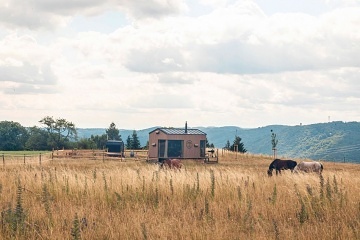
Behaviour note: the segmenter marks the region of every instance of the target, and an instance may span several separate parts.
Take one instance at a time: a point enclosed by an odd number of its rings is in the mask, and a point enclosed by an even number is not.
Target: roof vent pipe
[[[188,131],[187,130],[187,122],[186,120],[185,127],[185,133],[186,135]]]

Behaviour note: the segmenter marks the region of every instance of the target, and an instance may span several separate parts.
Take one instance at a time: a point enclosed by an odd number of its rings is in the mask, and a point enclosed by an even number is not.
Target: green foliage
[[[132,136],[130,138],[130,134],[127,138],[126,143],[126,148],[129,149],[141,149],[141,146],[140,141],[137,134],[136,130],[133,130]]]
[[[130,134],[127,138],[126,143],[126,147],[127,149],[131,149],[132,145],[132,140],[130,136]]]
[[[92,135],[91,134],[90,141],[94,143],[94,148],[99,149],[104,149],[106,145],[107,139],[107,135],[105,134],[101,135]]]
[[[247,152],[247,151],[244,146],[244,143],[240,142],[243,140],[238,136],[235,136],[235,138],[233,142],[233,145],[230,146],[230,150],[232,151],[236,151],[236,145],[237,147],[237,152],[239,152],[243,153]]]
[[[229,150],[231,146],[230,143],[230,142],[228,139],[224,148]]]
[[[48,136],[49,136],[46,130],[41,129],[35,126],[28,129],[29,136],[26,142],[25,147],[28,150],[49,150],[53,149],[48,144]]]
[[[52,220],[52,214],[50,206],[50,198],[51,200],[50,194],[48,190],[47,186],[44,182],[42,189],[42,194],[41,198],[43,205],[44,203],[44,208],[47,215],[50,220],[51,222]]]
[[[91,139],[92,138],[88,139],[83,138],[78,141],[77,140],[76,147],[78,149],[95,149],[97,148],[97,144]]]
[[[215,148],[215,147],[213,143],[210,144],[207,138],[206,140],[206,148]]]
[[[300,202],[301,208],[299,212],[297,213],[297,217],[300,223],[303,224],[309,219],[309,216],[307,211],[305,205],[304,201],[301,200]]]
[[[119,130],[117,128],[115,123],[113,122],[112,122],[109,127],[106,131],[107,137],[110,140],[117,140],[121,141],[122,139],[121,140],[121,135],[119,134]]]
[[[19,179],[17,183],[16,204],[15,209],[12,209],[11,205],[8,209],[7,209],[1,212],[1,226],[4,231],[4,228],[9,230],[11,235],[13,236],[18,235],[22,235],[24,234],[26,229],[25,230],[26,225],[25,223],[26,217],[27,217],[22,203],[23,201],[22,191],[23,191],[20,180]]]
[[[58,149],[66,147],[66,143],[71,139],[75,139],[76,141],[77,136],[77,132],[74,123],[70,122],[63,118],[55,119],[53,117],[47,116],[45,117],[39,121],[44,127],[47,130],[48,134],[48,145],[52,146],[54,148]]]
[[[300,209],[296,214],[296,216],[300,224],[304,224],[309,218],[309,215],[305,205],[305,201],[301,195],[297,188],[297,187],[296,183],[294,187],[300,203]]]
[[[22,195],[22,187],[20,181],[20,180],[18,181],[17,190],[16,203],[15,212],[15,216],[16,224],[19,225],[23,225],[25,220],[25,213],[23,207],[22,200],[23,202]]]
[[[276,135],[273,131],[272,129],[271,132],[272,133],[271,136],[271,141],[272,149],[275,150],[277,146],[278,142],[278,139],[276,139]]]
[[[23,150],[25,149],[25,144],[28,137],[28,133],[25,128],[18,123],[17,122],[7,121],[1,121],[0,124],[0,150],[10,151]]]
[[[130,149],[141,149],[140,143],[139,139],[137,135],[137,132],[134,130],[132,134],[132,148]]]
[[[71,235],[73,240],[79,240],[81,239],[80,224],[80,223],[77,213],[76,213],[73,221],[73,225],[71,231]]]

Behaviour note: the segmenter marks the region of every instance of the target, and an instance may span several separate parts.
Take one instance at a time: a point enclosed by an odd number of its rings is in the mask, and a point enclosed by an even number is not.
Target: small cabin
[[[184,128],[158,128],[154,130],[149,133],[149,152],[148,150],[149,159],[158,159],[158,162],[168,158],[191,159],[205,159],[206,141],[206,134],[200,130],[196,129],[188,129],[186,123]]]
[[[123,141],[115,140],[108,140],[106,143],[107,153],[108,155],[117,156],[123,156],[124,154],[124,145]]]

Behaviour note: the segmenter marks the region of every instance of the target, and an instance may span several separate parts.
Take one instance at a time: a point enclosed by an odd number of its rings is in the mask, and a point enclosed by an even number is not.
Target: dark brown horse
[[[292,160],[287,160],[275,159],[269,166],[269,168],[267,172],[269,177],[273,176],[272,175],[272,172],[275,168],[277,176],[279,172],[281,175],[281,170],[285,170],[290,169],[292,173],[297,164],[297,162]]]
[[[165,159],[160,163],[160,167],[163,168],[165,164],[169,169],[176,169],[180,170],[182,166],[182,164],[180,160],[178,159]]]

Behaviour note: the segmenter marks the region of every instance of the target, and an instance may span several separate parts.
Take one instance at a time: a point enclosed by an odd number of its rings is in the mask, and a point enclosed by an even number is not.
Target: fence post
[[[25,163],[25,153],[24,155],[24,165]]]
[[[5,166],[5,162],[4,153],[2,155],[3,162],[3,166]]]
[[[41,166],[41,152],[39,155],[39,163]]]

